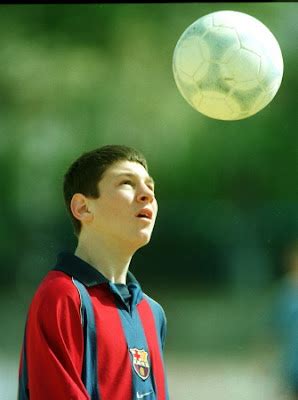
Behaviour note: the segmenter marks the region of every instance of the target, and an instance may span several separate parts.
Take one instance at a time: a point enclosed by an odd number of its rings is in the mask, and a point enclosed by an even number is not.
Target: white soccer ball
[[[269,104],[276,94],[280,86],[283,74],[283,60],[281,51],[277,40],[266,26],[255,18],[244,13],[233,11],[218,11],[204,16],[195,21],[183,32],[176,45],[173,56],[173,73],[178,88],[185,100],[195,109],[208,117],[221,120],[239,120],[252,116]]]

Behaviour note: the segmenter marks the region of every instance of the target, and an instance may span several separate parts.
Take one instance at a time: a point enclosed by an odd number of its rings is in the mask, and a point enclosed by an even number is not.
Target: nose
[[[140,187],[139,193],[137,195],[137,201],[143,203],[152,203],[155,197],[154,192],[149,188],[145,185],[143,185],[141,189]]]

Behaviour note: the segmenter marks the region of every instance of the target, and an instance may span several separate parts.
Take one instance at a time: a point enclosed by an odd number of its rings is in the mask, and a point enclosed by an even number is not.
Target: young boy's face
[[[136,250],[149,242],[151,235],[154,226],[158,208],[154,193],[154,182],[144,167],[140,163],[123,160],[115,163],[108,167],[98,184],[100,196],[96,199],[89,199],[89,203],[93,218],[90,227],[95,235],[100,235],[104,238],[111,239],[111,243],[119,241]]]

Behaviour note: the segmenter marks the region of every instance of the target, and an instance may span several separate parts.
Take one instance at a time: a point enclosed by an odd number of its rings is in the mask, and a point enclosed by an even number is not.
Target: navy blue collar
[[[64,251],[58,254],[56,266],[55,265],[54,270],[61,271],[78,280],[83,283],[86,287],[90,287],[104,283],[111,284],[111,282],[102,274],[96,269],[88,263],[72,253]],[[127,275],[127,285],[130,286],[131,285],[140,287],[139,283],[131,272],[129,271]]]

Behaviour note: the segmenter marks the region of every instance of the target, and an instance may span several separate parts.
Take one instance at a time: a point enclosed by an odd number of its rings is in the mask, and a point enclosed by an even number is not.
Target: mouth
[[[152,213],[151,209],[145,208],[141,210],[136,214],[137,219],[138,218],[143,218],[147,220],[152,220],[153,216],[153,211]]]

